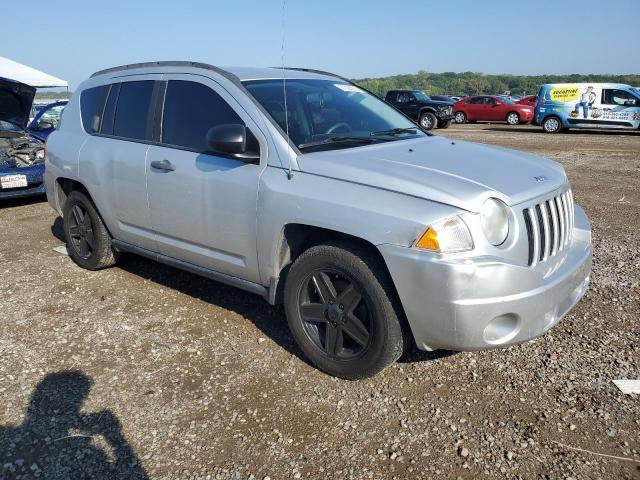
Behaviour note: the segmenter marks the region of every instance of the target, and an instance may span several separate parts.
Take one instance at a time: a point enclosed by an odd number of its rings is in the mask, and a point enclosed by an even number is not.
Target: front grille
[[[527,232],[528,244],[528,265],[533,266],[545,261],[561,252],[568,246],[572,239],[574,226],[574,205],[572,193],[570,189],[563,193],[523,210],[524,220]]]

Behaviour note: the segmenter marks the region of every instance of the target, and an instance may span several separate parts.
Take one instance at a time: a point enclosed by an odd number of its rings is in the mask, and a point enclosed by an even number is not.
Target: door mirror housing
[[[217,153],[250,163],[257,163],[260,157],[258,141],[252,133],[244,125],[238,124],[224,124],[212,127],[207,133],[206,138],[208,147],[212,153]]]

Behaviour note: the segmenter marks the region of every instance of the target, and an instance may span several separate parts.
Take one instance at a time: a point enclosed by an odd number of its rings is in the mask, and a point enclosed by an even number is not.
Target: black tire
[[[115,264],[117,256],[111,245],[111,237],[93,203],[82,193],[78,191],[73,191],[68,196],[63,208],[63,229],[70,257],[77,264],[81,267],[90,270],[97,270],[109,267]]]
[[[509,125],[513,125],[514,126],[519,124],[520,122],[520,116],[517,112],[513,111],[511,111],[506,115],[505,120]]]
[[[554,115],[550,115],[545,117],[541,125],[544,132],[547,133],[559,133],[562,129],[562,123],[559,117]]]
[[[445,129],[450,127],[449,126],[451,125],[451,120],[448,120],[439,122],[437,129],[438,128],[441,129]]]
[[[454,113],[454,121],[458,124],[462,124],[467,122],[467,117],[465,113],[461,111],[459,111]]]
[[[419,123],[421,127],[425,130],[432,130],[437,124],[437,117],[433,113],[429,112],[425,112],[420,116]]]
[[[294,338],[307,357],[320,369],[334,376],[346,379],[361,379],[377,374],[400,357],[408,343],[408,334],[402,327],[403,312],[391,281],[382,262],[373,254],[365,249],[345,243],[335,242],[312,247],[299,256],[293,264],[287,276],[284,294],[284,304],[288,323]],[[353,337],[349,332],[357,332]]]

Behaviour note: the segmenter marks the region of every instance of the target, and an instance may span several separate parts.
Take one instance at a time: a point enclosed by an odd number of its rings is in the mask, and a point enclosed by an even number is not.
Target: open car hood
[[[0,77],[0,120],[9,122],[20,126],[26,128],[36,90],[34,87],[12,80]]]

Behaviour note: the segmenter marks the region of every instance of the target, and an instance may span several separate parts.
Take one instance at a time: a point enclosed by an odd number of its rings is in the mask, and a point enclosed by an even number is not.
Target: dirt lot
[[[579,305],[552,332],[534,341],[507,349],[474,353],[412,351],[378,377],[357,383],[330,378],[307,364],[289,336],[281,308],[270,307],[258,297],[133,256],[124,257],[116,268],[94,273],[82,270],[52,248],[62,244],[60,218],[41,200],[2,202],[0,213],[0,478],[69,478],[80,469],[93,478],[315,478],[550,478],[601,479],[640,478],[640,397],[621,394],[611,380],[640,376],[640,133],[572,133],[547,136],[534,127],[463,125],[442,132],[451,138],[491,143],[538,154],[561,162],[567,170],[577,202],[583,206],[593,222],[595,258],[592,288]],[[567,446],[629,459],[617,459],[571,450]]]

